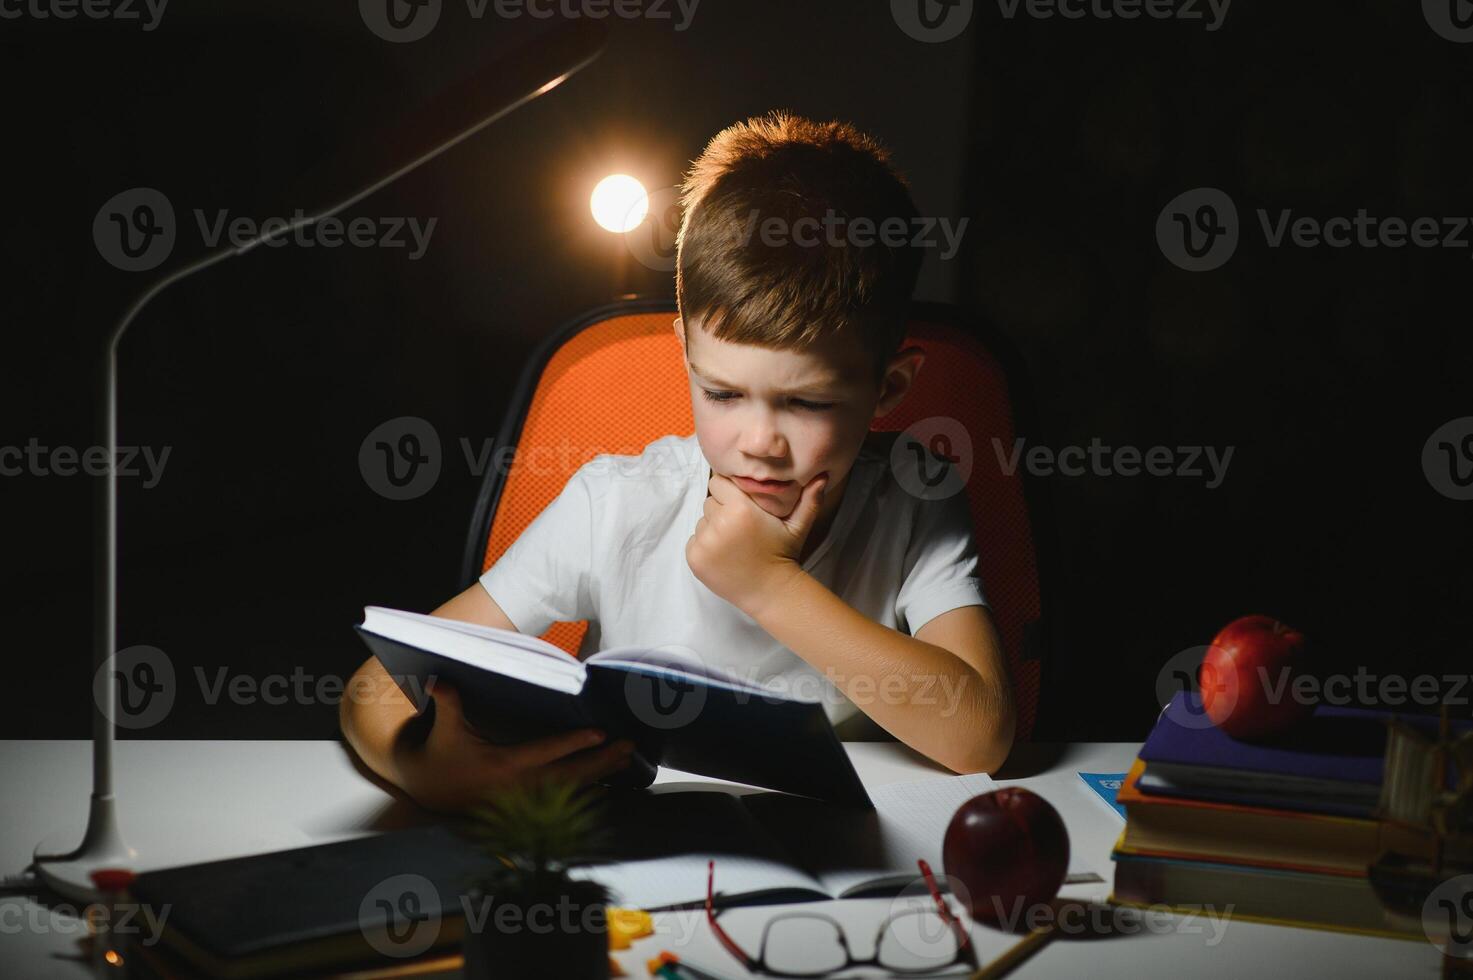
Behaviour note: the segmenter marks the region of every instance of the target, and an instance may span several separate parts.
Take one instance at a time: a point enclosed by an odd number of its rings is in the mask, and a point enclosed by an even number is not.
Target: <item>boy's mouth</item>
[[[741,476],[733,476],[732,480],[745,491],[754,493],[777,494],[794,483],[790,480],[783,481],[769,480],[756,480]]]

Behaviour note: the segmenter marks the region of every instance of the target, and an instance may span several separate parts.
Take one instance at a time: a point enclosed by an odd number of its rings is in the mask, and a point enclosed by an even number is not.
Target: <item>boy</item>
[[[481,579],[432,614],[539,635],[554,621],[589,620],[581,655],[618,645],[664,646],[793,696],[820,699],[841,737],[866,720],[956,772],[990,771],[1003,763],[1012,745],[1015,717],[1003,656],[976,573],[977,555],[965,493],[930,501],[907,491],[889,465],[895,436],[870,433],[870,423],[901,403],[925,357],[921,348],[899,349],[922,255],[909,238],[917,209],[881,145],[847,124],[816,122],[778,112],[729,127],[714,138],[686,176],[677,253],[677,333],[689,377],[696,434],[659,438],[636,457],[600,456],[589,461]],[[354,675],[384,695],[342,701],[343,734],[369,767],[431,809],[460,810],[498,784],[551,775],[583,782],[608,776],[628,764],[628,741],[600,746],[601,733],[581,730],[507,746],[489,745],[465,725],[456,692],[442,685],[434,690],[435,710],[420,719],[372,657]]]

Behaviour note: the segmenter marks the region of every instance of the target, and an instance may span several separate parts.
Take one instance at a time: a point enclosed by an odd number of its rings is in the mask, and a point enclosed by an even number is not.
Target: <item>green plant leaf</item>
[[[465,832],[493,854],[501,858],[505,867],[487,877],[503,883],[563,877],[568,866],[601,856],[609,837],[602,794],[594,787],[582,787],[566,781],[545,779],[503,787],[489,795],[485,805],[472,809]]]

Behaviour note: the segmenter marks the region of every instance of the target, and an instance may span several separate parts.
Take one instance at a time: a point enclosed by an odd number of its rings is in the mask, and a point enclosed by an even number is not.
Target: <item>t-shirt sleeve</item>
[[[978,570],[978,553],[967,493],[963,491],[944,498],[919,501],[911,539],[907,548],[904,564],[905,573],[896,601],[897,623],[912,636],[931,619],[954,608],[970,605],[987,605]]]
[[[485,573],[478,580],[521,633],[537,636],[545,632],[553,623],[597,619],[593,598],[593,495],[589,485],[590,476],[586,464],[571,476],[562,491],[549,503]]]

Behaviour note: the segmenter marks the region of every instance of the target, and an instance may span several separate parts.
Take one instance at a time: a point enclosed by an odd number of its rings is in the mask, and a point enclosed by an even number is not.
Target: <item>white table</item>
[[[359,774],[339,743],[324,741],[128,741],[118,742],[115,762],[124,834],[140,852],[139,868],[160,867],[344,839],[413,820],[413,813]],[[1216,936],[1207,917],[1177,917],[1149,929],[1093,941],[1055,939],[1012,975],[1022,977],[1087,976],[1092,978],[1162,976],[1239,978],[1244,976],[1437,977],[1440,953],[1428,944],[1229,920],[1219,923]],[[86,741],[0,741],[0,772],[5,782],[0,807],[0,873],[13,874],[27,865],[38,841],[61,851],[81,839],[90,784],[90,746]],[[1090,743],[1069,745],[1021,744],[996,778],[999,783],[1025,785],[1051,802],[1064,817],[1073,847],[1106,882],[1066,886],[1060,896],[1085,902],[1106,897],[1114,871],[1107,855],[1124,824],[1078,779],[1077,771],[1124,772],[1135,756],[1140,743]],[[0,897],[0,977],[87,977],[86,965],[67,958],[78,955],[79,923],[49,913],[23,896]],[[702,911],[656,913],[656,933],[616,956],[630,977],[647,978],[644,962],[664,948],[732,977],[745,975],[711,935]],[[729,909],[722,914],[722,926],[753,953],[764,922],[779,911],[796,908],[823,912],[841,921],[857,945],[867,941],[892,905],[887,898]],[[845,745],[867,787],[949,773],[898,742],[850,742]],[[985,962],[1017,942],[1016,936],[973,924],[971,934]],[[656,781],[722,782],[663,769]]]

